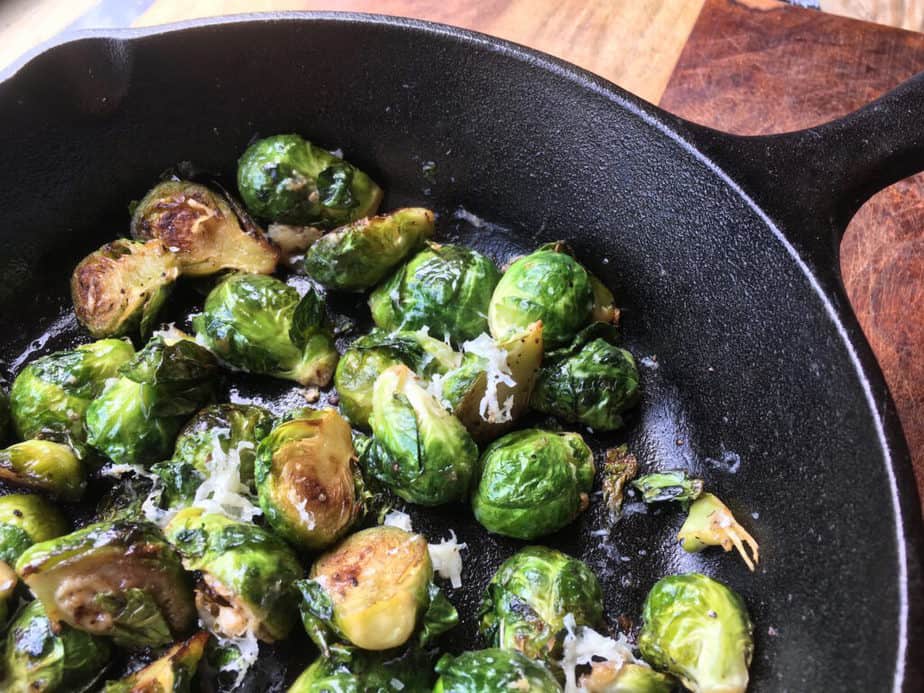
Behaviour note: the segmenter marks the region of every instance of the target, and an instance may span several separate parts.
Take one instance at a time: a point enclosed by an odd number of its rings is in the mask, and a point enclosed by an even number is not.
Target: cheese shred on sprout
[[[617,669],[627,663],[645,664],[640,660],[636,659],[625,635],[621,634],[615,639],[605,636],[586,626],[577,627],[573,614],[568,613],[563,620],[567,632],[562,645],[563,656],[560,663],[565,675],[565,693],[580,693],[587,690],[578,685],[576,670],[578,666],[591,664],[596,661],[607,660]]]
[[[205,512],[221,514],[235,520],[249,522],[255,517],[262,514],[262,510],[253,502],[253,495],[248,485],[240,479],[240,450],[254,448],[250,441],[243,441],[225,453],[221,446],[220,438],[216,436],[210,458],[207,462],[205,479],[196,492],[192,506],[202,508]]]
[[[498,386],[502,384],[511,388],[516,387],[516,382],[513,377],[507,361],[508,356],[507,351],[497,345],[490,335],[483,333],[476,338],[462,344],[463,351],[481,358],[486,372],[486,386],[485,393],[480,403],[479,414],[483,420],[493,423],[501,423],[512,420],[512,410],[514,399],[512,395],[506,398],[502,404],[498,399]]]
[[[259,656],[259,642],[253,631],[249,628],[241,637],[226,637],[217,634],[217,628],[212,616],[203,611],[200,615],[200,625],[211,633],[221,648],[233,648],[239,655],[220,667],[218,672],[229,672],[235,674],[235,680],[230,689],[236,690],[241,686],[247,673],[256,662]]]
[[[467,544],[458,542],[454,531],[450,529],[450,538],[441,540],[439,544],[427,544],[434,571],[439,577],[449,580],[453,588],[458,588],[462,586],[462,563],[461,550],[467,548]],[[383,524],[387,526],[394,526],[408,532],[413,532],[412,520],[408,514],[397,510],[392,510],[384,516]]]

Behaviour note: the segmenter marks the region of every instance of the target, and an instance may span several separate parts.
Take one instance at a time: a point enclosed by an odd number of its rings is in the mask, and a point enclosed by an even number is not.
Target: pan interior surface
[[[625,517],[609,529],[599,498],[577,522],[542,542],[588,560],[604,585],[609,622],[627,617],[637,626],[643,597],[659,576],[695,570],[716,576],[744,596],[756,627],[751,691],[888,690],[902,676],[903,563],[887,463],[856,365],[812,284],[768,225],[737,192],[696,156],[606,92],[518,52],[439,30],[349,19],[224,24],[123,40],[84,39],[42,54],[0,87],[0,226],[4,238],[0,258],[0,352],[8,378],[27,359],[86,339],[72,320],[66,282],[81,256],[128,230],[127,202],[141,197],[163,171],[185,160],[232,183],[236,158],[254,136],[295,131],[330,149],[339,148],[388,191],[383,210],[414,202],[437,210],[439,240],[469,243],[503,262],[546,241],[563,240],[618,296],[626,345],[642,363],[644,397],[624,432],[607,438],[583,431],[599,456],[611,444],[626,441],[645,470],[682,467],[703,478],[760,542],[762,563],[752,575],[737,558],[716,551],[687,555],[674,542],[683,517],[677,508],[648,509],[630,499]],[[467,545],[462,589],[448,591],[465,623],[443,639],[449,650],[481,647],[473,619],[483,587],[501,561],[522,544],[485,534],[464,506],[411,512],[416,527],[435,541],[454,531]],[[228,396],[263,399],[279,410],[301,401],[291,387],[264,379],[234,378]],[[333,308],[368,326],[368,311],[361,297],[342,295],[332,299]],[[289,679],[310,662],[304,651],[289,663]]]

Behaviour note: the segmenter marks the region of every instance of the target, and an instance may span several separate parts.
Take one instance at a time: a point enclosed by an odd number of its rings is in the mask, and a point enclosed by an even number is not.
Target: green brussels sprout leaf
[[[421,647],[426,647],[436,638],[455,627],[459,622],[459,615],[456,609],[438,586],[431,582],[428,589],[429,595],[429,603],[422,617],[419,641]]]
[[[497,648],[468,652],[456,656],[446,654],[437,662],[436,670],[440,675],[432,693],[483,693],[487,691],[504,691],[511,690],[528,691],[532,693],[561,693],[561,687],[550,671],[541,664],[514,650],[504,650]]]
[[[295,308],[292,319],[292,324],[289,331],[289,336],[295,346],[303,350],[308,345],[311,338],[321,329],[328,327],[328,322],[324,300],[321,295],[313,291],[309,291],[298,303]]]
[[[353,197],[350,187],[352,183],[354,168],[344,162],[329,166],[321,171],[317,176],[317,188],[321,205],[332,208],[347,209],[357,206],[358,202]]]
[[[172,640],[170,627],[153,596],[141,588],[130,588],[120,592],[105,592],[94,595],[92,605],[100,619],[110,621],[112,625],[106,632],[117,646],[129,648],[167,643]]]
[[[399,690],[403,693],[431,693],[433,681],[432,663],[428,654],[416,648],[409,648],[399,654],[389,653],[366,652],[352,647],[334,644],[326,656],[322,655],[300,675],[289,689],[288,693],[382,693]]]
[[[645,503],[652,503],[670,501],[677,501],[687,505],[698,498],[703,493],[703,480],[692,478],[683,470],[667,470],[667,471],[648,474],[642,476],[632,482],[633,486],[642,493],[642,498]]]
[[[68,521],[53,503],[38,495],[12,494],[0,497],[0,561],[13,565],[18,557],[30,546],[35,543],[52,539],[67,533],[70,529]]]

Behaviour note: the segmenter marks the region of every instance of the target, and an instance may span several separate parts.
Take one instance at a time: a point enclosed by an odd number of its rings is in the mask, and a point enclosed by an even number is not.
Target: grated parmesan
[[[569,613],[564,617],[564,624],[567,632],[562,645],[563,656],[560,664],[565,675],[565,693],[580,693],[587,690],[577,684],[576,667],[604,659],[612,663],[617,669],[625,663],[642,663],[634,657],[631,647],[625,635],[621,634],[615,639],[605,636],[586,626],[577,627],[574,615]]]
[[[251,489],[240,479],[240,450],[254,448],[250,441],[243,441],[225,453],[221,446],[220,437],[215,437],[212,453],[206,464],[205,479],[196,492],[192,506],[200,508],[209,513],[217,513],[239,521],[250,522],[255,517],[262,514],[262,510],[254,504]]]
[[[383,525],[396,527],[408,532],[412,532],[413,530],[411,518],[408,514],[397,510],[392,510],[386,514],[383,521]]]
[[[502,404],[498,400],[498,386],[502,384],[513,389],[516,384],[507,361],[508,357],[507,351],[497,345],[493,338],[485,332],[477,337],[462,344],[463,352],[475,355],[482,360],[486,374],[486,388],[479,407],[479,414],[483,420],[493,423],[500,423],[512,420],[513,396],[508,396]]]
[[[462,586],[461,572],[462,566],[461,549],[468,548],[466,543],[458,543],[455,532],[450,530],[450,538],[441,540],[439,544],[429,544],[428,549],[435,573],[441,577],[450,581],[453,588],[458,588]]]
[[[235,674],[235,680],[232,689],[237,690],[242,684],[247,673],[256,662],[259,656],[259,642],[253,630],[248,628],[241,637],[226,637],[218,634],[214,618],[204,609],[200,614],[200,625],[211,633],[220,647],[231,647],[237,650],[239,656],[224,664],[220,667],[219,672],[230,672]]]

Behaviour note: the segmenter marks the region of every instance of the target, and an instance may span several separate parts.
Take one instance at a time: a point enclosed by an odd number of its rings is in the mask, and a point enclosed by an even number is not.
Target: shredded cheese
[[[562,645],[563,656],[560,663],[565,675],[565,693],[580,693],[586,689],[578,685],[576,670],[578,666],[591,664],[596,660],[606,660],[613,663],[614,667],[619,668],[625,663],[642,663],[634,657],[630,644],[622,633],[615,639],[605,636],[586,626],[577,627],[574,615],[569,613],[564,617],[564,624],[567,632]]]
[[[498,346],[490,335],[483,333],[474,339],[461,344],[463,351],[474,355],[482,359],[486,373],[486,390],[479,407],[479,414],[483,420],[493,423],[500,423],[512,420],[513,395],[507,397],[503,403],[498,402],[498,385],[503,384],[510,388],[515,387],[516,383],[512,376],[510,368],[507,362],[508,355],[506,350]]]
[[[253,449],[253,444],[245,440],[225,453],[221,446],[220,436],[216,436],[210,458],[207,462],[205,479],[196,492],[192,506],[202,508],[205,512],[221,514],[235,520],[249,522],[255,517],[262,514],[262,510],[253,502],[253,495],[247,484],[243,483],[240,477],[240,450]]]
[[[383,522],[383,525],[397,527],[408,532],[413,532],[412,522],[410,516],[406,513],[396,510],[392,510],[385,515]]]
[[[227,637],[219,635],[214,618],[204,609],[200,614],[200,626],[206,629],[214,636],[221,647],[232,647],[237,650],[239,656],[221,667],[219,672],[231,672],[235,674],[235,681],[231,689],[237,690],[242,684],[247,673],[256,662],[259,656],[259,642],[252,629],[247,629],[241,637]]]
[[[467,543],[458,543],[454,530],[450,530],[450,538],[441,540],[439,544],[429,544],[428,549],[435,573],[441,577],[450,581],[453,588],[458,588],[462,586],[462,581],[461,577],[462,565],[461,549],[467,548]]]

